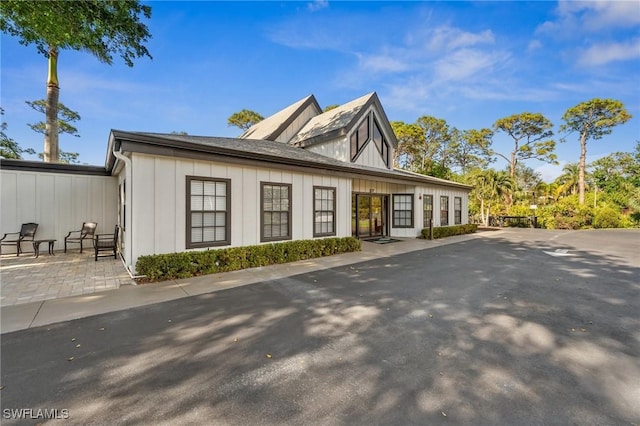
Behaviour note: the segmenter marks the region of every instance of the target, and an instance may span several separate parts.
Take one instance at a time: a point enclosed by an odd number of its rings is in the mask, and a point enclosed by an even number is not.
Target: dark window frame
[[[462,224],[462,197],[454,197],[454,225],[457,225]]]
[[[428,228],[430,226],[429,219],[433,219],[433,195],[431,194],[423,194],[423,226],[424,228]],[[430,205],[431,209],[426,209],[427,205]],[[430,203],[427,203],[427,200],[430,200]],[[428,217],[427,212],[429,213],[430,217]]]
[[[363,120],[356,128],[353,132],[350,137],[350,154],[351,162],[355,162],[364,150],[369,141],[372,140],[371,114],[367,114]],[[367,135],[365,139],[361,140],[359,129],[360,130],[366,120],[367,126]]]
[[[186,176],[186,192],[185,196],[186,200],[185,207],[186,205],[186,249],[213,247],[222,246],[231,244],[231,179],[223,178],[218,178],[198,176]],[[192,212],[210,212],[217,213],[217,210],[208,211],[202,210],[191,210],[191,182],[194,181],[212,182],[216,183],[223,182],[226,184],[226,197],[225,236],[225,240],[217,241],[192,242]]]
[[[449,226],[449,196],[440,196],[440,226]],[[442,208],[444,204],[446,204],[446,210]],[[447,200],[445,201],[447,202],[443,203],[443,200]],[[443,221],[443,217],[447,219]],[[446,214],[442,215],[446,212]]]
[[[391,224],[393,228],[414,228],[414,211],[415,207],[414,198],[414,194],[406,193],[408,194],[392,194],[391,204],[392,218]],[[406,196],[410,197],[410,210],[395,210],[395,205],[396,197],[406,197]],[[407,218],[396,217],[398,212],[410,212],[410,225],[396,225],[396,220],[403,220]]]
[[[313,186],[313,237],[317,237],[336,236],[336,204],[337,188],[328,186]],[[329,212],[328,210],[316,210],[316,189],[323,190],[329,190],[333,192],[333,200],[331,214],[332,212],[332,227],[333,231],[325,233],[316,233],[316,223],[326,223],[324,222],[316,222],[316,213]]]
[[[261,181],[260,184],[260,242],[268,242],[292,240],[292,184],[286,183]],[[264,225],[265,227],[264,218],[265,213],[264,206],[264,186],[271,186],[288,187],[288,210],[286,211],[288,215],[287,224],[287,236],[269,237],[265,237],[264,232]],[[285,210],[278,210],[282,213]],[[274,212],[275,210],[270,211]]]
[[[372,132],[372,139],[378,151],[382,157],[385,165],[389,168],[389,146],[380,125],[374,115],[373,121]],[[381,138],[380,146],[375,140],[375,136],[376,128]]]

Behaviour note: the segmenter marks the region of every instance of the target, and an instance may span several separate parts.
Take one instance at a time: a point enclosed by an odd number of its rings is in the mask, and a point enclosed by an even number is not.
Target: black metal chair
[[[95,261],[97,261],[99,257],[111,256],[111,251],[115,259],[117,259],[117,245],[119,234],[119,226],[116,224],[115,229],[113,234],[98,234],[94,235],[93,241],[95,254]],[[98,254],[101,252],[110,252],[109,254]]]
[[[70,231],[64,239],[64,252],[67,253],[67,244],[70,243],[76,244],[76,243],[80,244],[80,254],[83,250],[83,241],[86,239],[92,239],[95,233],[97,227],[97,223],[93,222],[84,222],[80,231]]]
[[[0,240],[0,254],[3,245],[7,245],[16,246],[16,256],[18,256],[22,253],[21,244],[24,241],[33,241],[38,227],[38,223],[27,223],[21,225],[21,231],[14,233],[5,233],[3,237]]]

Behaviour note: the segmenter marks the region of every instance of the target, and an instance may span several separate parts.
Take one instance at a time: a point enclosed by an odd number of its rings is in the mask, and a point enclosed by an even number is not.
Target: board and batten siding
[[[348,163],[350,162],[350,149],[347,137],[343,137],[336,139],[316,144],[305,147],[306,150],[328,157],[333,158]]]
[[[138,256],[186,251],[186,195],[186,176],[231,179],[231,245],[223,247],[255,245],[260,243],[260,182],[288,183],[292,185],[292,240],[313,239],[313,186],[336,187],[336,237],[351,236],[351,180],[346,178],[286,171],[259,167],[175,158],[134,153],[132,157],[133,176],[131,204],[131,256],[126,258],[133,268]]]
[[[387,165],[384,162],[382,156],[378,150],[374,142],[371,140],[364,148],[356,160],[355,164],[374,167],[384,169],[388,169]]]
[[[39,224],[35,239],[56,239],[55,250],[64,249],[64,237],[71,231],[80,230],[83,222],[98,222],[97,233],[112,233],[117,221],[118,198],[116,177],[60,173],[7,170],[2,169],[1,174],[1,198],[0,233],[19,232],[21,224],[32,222]],[[3,246],[3,253],[16,253],[10,246]],[[28,252],[33,250],[30,244],[24,243],[22,249]],[[75,249],[78,245],[70,246]]]
[[[361,179],[354,179],[352,185],[352,189],[354,193],[366,193],[382,195],[389,195],[389,210],[390,236],[395,237],[414,237],[418,236],[423,228],[424,213],[422,195],[433,195],[433,208],[434,226],[440,226],[440,196],[449,196],[449,225],[454,225],[454,197],[461,197],[462,201],[462,224],[468,224],[468,192],[464,190],[438,185],[425,185],[399,184]],[[413,212],[414,228],[393,228],[392,224],[393,194],[414,194],[414,208]]]
[[[286,143],[290,141],[292,137],[296,135],[305,124],[318,113],[314,105],[310,104],[296,117],[293,121],[276,139],[276,141]]]

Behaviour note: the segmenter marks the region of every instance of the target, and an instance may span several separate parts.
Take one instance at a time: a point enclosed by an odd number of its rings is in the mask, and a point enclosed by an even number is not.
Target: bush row
[[[138,258],[136,265],[137,273],[146,276],[148,280],[156,281],[197,276],[296,261],[361,250],[361,242],[352,236],[343,238],[331,238],[312,240],[289,241],[285,242],[261,245],[227,248],[203,251],[195,251],[166,254],[142,256]]]
[[[440,227],[433,227],[433,233],[434,239],[442,238],[451,236],[475,233],[478,228],[478,224],[466,224],[464,225],[460,225]],[[421,232],[421,237],[428,239],[430,238],[430,228],[423,228]]]

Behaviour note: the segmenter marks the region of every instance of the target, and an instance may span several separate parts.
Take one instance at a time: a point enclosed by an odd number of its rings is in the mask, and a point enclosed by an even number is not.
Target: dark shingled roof
[[[112,136],[115,146],[109,149],[119,149],[122,145],[124,150],[138,151],[162,155],[177,155],[181,152],[202,153],[214,154],[233,158],[259,161],[275,165],[291,165],[360,175],[364,178],[381,178],[398,179],[413,183],[434,184],[442,185],[469,190],[470,186],[454,182],[404,171],[384,169],[348,163],[283,143],[265,140],[166,134],[142,132],[131,132],[112,130]],[[113,154],[108,153],[106,168],[112,170],[115,160]],[[136,148],[136,144],[146,146],[144,151]]]

